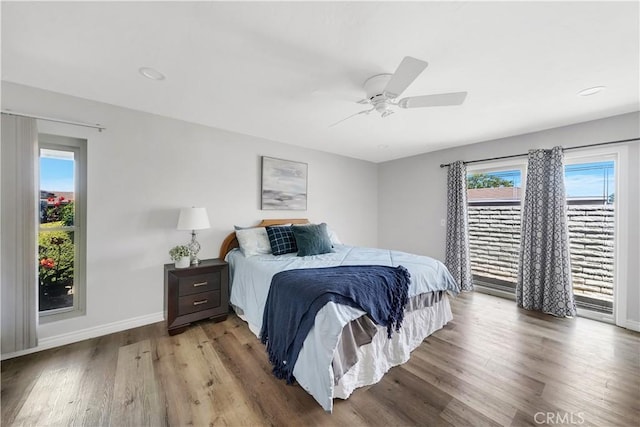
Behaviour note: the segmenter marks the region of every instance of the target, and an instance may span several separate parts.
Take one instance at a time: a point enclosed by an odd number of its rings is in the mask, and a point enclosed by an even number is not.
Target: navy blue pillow
[[[266,229],[273,255],[280,255],[288,253],[293,253],[298,251],[293,231],[291,226],[267,226]]]
[[[294,225],[292,227],[298,249],[298,256],[306,256],[330,253],[332,252],[332,246],[325,222],[320,224],[316,224],[302,225],[298,226]]]

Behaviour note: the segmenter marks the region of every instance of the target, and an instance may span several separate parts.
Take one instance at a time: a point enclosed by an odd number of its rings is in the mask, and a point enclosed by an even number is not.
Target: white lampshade
[[[191,208],[182,208],[180,212],[177,228],[179,230],[191,230],[206,229],[210,228],[210,224],[208,218],[206,208],[193,207]]]

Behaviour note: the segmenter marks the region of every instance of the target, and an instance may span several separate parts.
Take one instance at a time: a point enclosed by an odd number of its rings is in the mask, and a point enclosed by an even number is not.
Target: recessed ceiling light
[[[578,95],[583,96],[588,96],[596,94],[600,92],[604,89],[605,89],[605,86],[595,86],[597,87],[592,87],[581,90],[578,93]]]
[[[389,148],[389,145],[385,144],[379,144],[377,148],[381,150],[384,150]]]
[[[139,73],[145,77],[150,79],[159,81],[165,79],[164,75],[158,71],[152,68],[147,67],[143,67],[139,69]]]

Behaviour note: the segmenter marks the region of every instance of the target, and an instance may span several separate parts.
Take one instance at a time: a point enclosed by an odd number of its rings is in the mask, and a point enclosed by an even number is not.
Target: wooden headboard
[[[309,220],[305,218],[299,218],[297,219],[264,219],[257,225],[254,227],[264,227],[272,225],[291,224],[305,224],[309,223]],[[223,260],[227,253],[233,249],[239,247],[239,243],[238,242],[234,231],[225,238],[221,246],[219,258]]]

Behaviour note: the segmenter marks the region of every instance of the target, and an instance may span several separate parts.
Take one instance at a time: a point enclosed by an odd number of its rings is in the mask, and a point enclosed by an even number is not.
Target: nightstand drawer
[[[195,312],[211,309],[220,306],[221,300],[221,294],[219,290],[206,292],[180,297],[178,303],[178,315],[183,315]]]
[[[179,278],[179,296],[187,296],[196,293],[207,292],[217,290],[219,291],[221,286],[221,281],[220,272],[216,272],[212,273],[202,274]]]
[[[203,260],[197,265],[193,265],[187,268],[175,268],[175,264],[165,264],[165,315],[167,323],[167,328],[170,335],[180,333],[185,330],[187,326],[199,320],[212,319],[219,321],[226,319],[229,308],[229,288],[228,284],[229,276],[228,263],[218,258]]]

